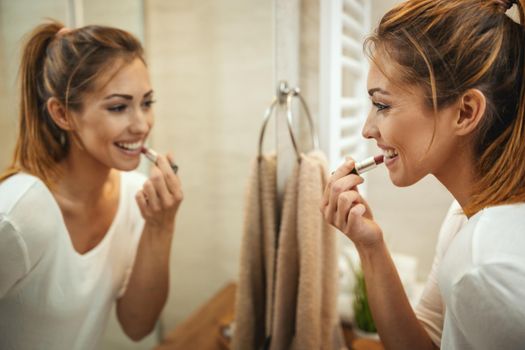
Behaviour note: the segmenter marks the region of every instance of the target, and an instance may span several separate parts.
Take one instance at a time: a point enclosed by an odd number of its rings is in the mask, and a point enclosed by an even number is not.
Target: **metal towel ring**
[[[261,157],[265,131],[268,123],[275,108],[279,105],[285,105],[287,113],[287,125],[292,144],[297,158],[297,161],[300,162],[300,153],[292,127],[293,114],[291,106],[293,97],[298,97],[306,113],[311,133],[313,148],[318,150],[319,146],[318,134],[315,131],[313,120],[306,102],[300,93],[300,89],[297,87],[290,89],[286,81],[281,81],[277,89],[277,95],[267,109],[265,113],[264,119],[260,135],[259,142],[258,156]]]

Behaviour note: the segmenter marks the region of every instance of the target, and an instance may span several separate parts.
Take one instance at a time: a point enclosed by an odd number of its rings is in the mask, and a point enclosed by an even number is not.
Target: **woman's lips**
[[[384,159],[385,164],[388,168],[388,166],[393,164],[397,160],[399,155],[397,151],[393,148],[391,148],[381,147],[382,151],[383,149]]]
[[[140,155],[142,148],[142,142],[130,143],[120,143],[116,142],[114,144],[118,150],[126,155],[131,156],[135,156]]]

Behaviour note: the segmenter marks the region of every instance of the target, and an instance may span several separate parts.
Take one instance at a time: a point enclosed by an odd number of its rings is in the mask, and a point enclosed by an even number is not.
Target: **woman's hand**
[[[170,255],[174,230],[175,216],[183,197],[180,181],[170,165],[171,157],[158,155],[156,165],[152,167],[149,179],[145,181],[142,189],[136,195],[136,199],[145,223],[138,246],[132,272],[126,292],[117,302],[117,316],[124,331],[131,339],[139,340],[152,331],[166,302],[168,296]]]
[[[146,222],[150,227],[173,232],[175,215],[183,199],[183,195],[179,178],[173,171],[170,165],[173,161],[169,156],[158,155],[157,162],[151,169],[149,179],[144,183],[143,188],[136,195],[136,199],[142,215]]]
[[[324,192],[323,199],[321,206],[321,211],[326,221],[340,230],[354,242],[358,248],[361,246],[372,246],[379,242],[383,239],[381,230],[374,220],[369,206],[359,193],[357,186],[364,181],[362,177],[350,173],[354,167],[355,163],[352,159],[348,159],[345,163],[336,170],[330,178]]]

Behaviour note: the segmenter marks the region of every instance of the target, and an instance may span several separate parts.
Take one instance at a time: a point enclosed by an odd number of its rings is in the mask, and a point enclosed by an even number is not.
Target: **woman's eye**
[[[373,102],[373,105],[378,109],[376,110],[381,111],[389,108],[391,106],[386,105],[381,103]]]
[[[108,110],[111,112],[123,112],[127,107],[127,105],[123,104],[119,104],[121,105],[117,105],[109,107]]]
[[[149,101],[145,101],[143,104],[144,107],[147,108],[149,108],[157,101],[153,100],[147,100]]]

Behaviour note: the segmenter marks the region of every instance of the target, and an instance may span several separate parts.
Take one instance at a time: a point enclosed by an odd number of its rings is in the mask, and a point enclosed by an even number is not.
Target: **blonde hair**
[[[373,54],[379,50],[389,56],[398,67],[396,75],[400,81],[422,87],[429,107],[437,111],[455,101],[468,89],[475,88],[483,92],[487,102],[487,109],[475,135],[474,148],[478,177],[471,200],[463,209],[466,215],[471,216],[485,207],[525,201],[525,84],[524,69],[525,61],[524,0],[503,2],[498,0],[411,0],[398,5],[384,16],[374,34],[365,40],[365,48],[373,61],[377,62]],[[515,22],[505,14],[514,1],[517,5],[521,24]]]
[[[57,21],[37,26],[30,35],[24,47],[20,69],[20,103],[18,136],[11,165],[0,176],[1,181],[21,171],[35,175],[51,187],[60,174],[58,163],[67,156],[71,142],[70,136],[53,121],[47,109],[48,98],[55,97],[62,103],[66,111],[82,111],[82,98],[96,87],[97,79],[119,59],[131,60],[139,56],[144,62],[142,45],[132,34],[115,28],[99,26],[88,26],[71,30],[64,30],[64,26]]]

